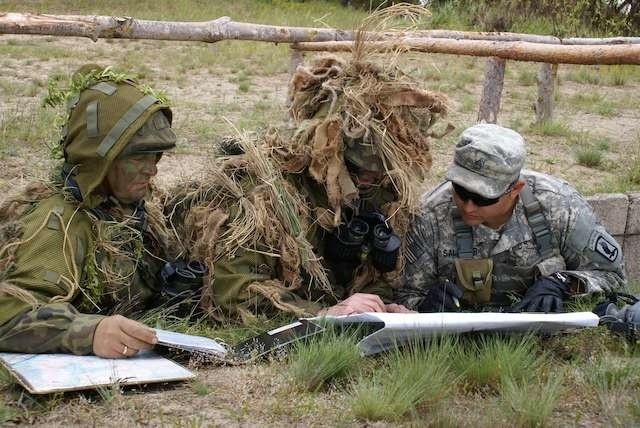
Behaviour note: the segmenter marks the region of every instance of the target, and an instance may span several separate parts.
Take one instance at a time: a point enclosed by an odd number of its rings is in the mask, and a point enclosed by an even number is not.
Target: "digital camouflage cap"
[[[466,129],[462,134],[455,148],[453,163],[449,168],[446,175],[447,179],[471,191],[487,198],[496,198],[501,196],[513,182],[519,178],[526,154],[523,138],[520,134],[510,129],[493,124],[479,124]]]
[[[62,141],[65,161],[65,171],[72,176],[78,188],[84,205],[91,206],[98,202],[89,197],[102,182],[113,161],[122,154],[149,153],[158,153],[175,147],[176,137],[171,128],[172,113],[168,106],[139,86],[133,79],[111,79],[104,68],[102,75],[98,68],[83,69],[79,72],[94,72],[98,79],[88,81],[87,88],[82,88],[80,92],[68,99],[67,106],[70,112],[66,128],[66,134]]]

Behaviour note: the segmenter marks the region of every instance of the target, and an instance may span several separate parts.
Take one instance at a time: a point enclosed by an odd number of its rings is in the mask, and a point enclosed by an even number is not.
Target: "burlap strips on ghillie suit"
[[[431,165],[430,138],[439,136],[431,130],[436,120],[447,113],[447,98],[441,94],[419,89],[417,83],[398,69],[386,54],[384,67],[365,60],[370,54],[360,39],[350,60],[328,55],[313,60],[309,66],[298,68],[291,81],[289,95],[295,131],[278,128],[269,129],[257,143],[242,143],[245,154],[218,160],[210,169],[205,182],[192,185],[190,192],[178,189],[168,207],[189,257],[205,260],[210,268],[217,259],[232,256],[237,248],[268,252],[279,259],[282,273],[279,278],[260,284],[252,284],[255,290],[271,300],[276,307],[296,313],[296,308],[287,308],[274,291],[281,287],[291,290],[301,287],[304,273],[308,274],[330,294],[331,290],[321,265],[308,240],[309,226],[331,231],[344,222],[343,209],[359,198],[359,191],[345,164],[344,155],[349,140],[364,142],[383,162],[385,177],[380,186],[397,196],[380,208],[396,235],[405,237],[410,217],[417,209],[423,183]],[[313,203],[290,184],[289,178],[307,173],[326,194],[322,204]],[[364,263],[349,289],[352,294],[381,275],[368,263]],[[404,239],[396,270],[383,276],[394,287],[399,284],[404,248]],[[395,11],[390,8],[381,16],[375,16],[363,26],[362,36],[375,20],[384,20]],[[204,301],[211,309],[216,302]],[[208,282],[215,288],[215,277]]]
[[[266,147],[249,139],[239,138],[236,142],[241,149],[242,154],[216,158],[205,172],[205,180],[178,185],[164,208],[188,259],[203,261],[208,267],[209,275],[203,288],[201,306],[209,315],[217,319],[211,288],[214,284],[214,264],[222,258],[233,258],[238,250],[259,252],[279,259],[280,277],[269,281],[251,284],[249,290],[266,298],[281,310],[302,315],[299,309],[280,300],[278,290],[296,290],[303,286],[302,279],[304,271],[310,277],[306,286],[318,287],[330,292],[330,287],[325,271],[306,238],[310,222],[309,210],[302,195],[283,176],[270,159]],[[243,319],[247,319],[252,314],[240,312]]]

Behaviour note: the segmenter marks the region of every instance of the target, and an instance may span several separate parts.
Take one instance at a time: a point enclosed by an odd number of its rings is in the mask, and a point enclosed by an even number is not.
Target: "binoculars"
[[[326,256],[329,260],[333,259],[354,262],[363,262],[370,259],[375,268],[381,272],[389,272],[395,270],[399,249],[401,243],[400,239],[386,223],[384,216],[380,213],[375,212],[360,215],[355,217],[348,223],[339,227],[335,233],[330,236]]]
[[[192,312],[192,306],[199,297],[199,293],[208,270],[204,263],[197,261],[178,261],[176,262],[167,262],[162,269],[159,274],[161,285],[161,304],[167,308],[174,308],[176,313],[185,314]]]

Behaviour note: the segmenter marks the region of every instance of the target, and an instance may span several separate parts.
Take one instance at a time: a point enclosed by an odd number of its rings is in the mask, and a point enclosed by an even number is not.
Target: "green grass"
[[[56,144],[59,136],[59,132],[53,125],[56,113],[53,109],[41,107],[33,102],[10,106],[8,110],[0,111],[0,151],[6,155],[16,154],[17,146],[24,146],[38,148],[46,152],[46,144]]]
[[[576,68],[572,68],[570,72],[566,76],[567,80],[583,84],[588,84],[597,85],[601,83],[601,78],[598,72],[593,67],[585,66],[580,66]]]
[[[513,426],[535,427],[551,425],[549,420],[555,407],[560,404],[559,397],[562,392],[562,384],[563,376],[559,373],[554,373],[549,375],[546,381],[542,381],[538,379],[523,381],[516,381],[510,378],[504,379],[501,385],[500,394],[503,410],[507,418]]]
[[[629,419],[629,414],[635,411],[633,405],[637,406],[637,392],[640,385],[640,365],[636,358],[616,358],[605,355],[595,359],[585,366],[583,373],[586,382],[593,390],[603,412],[616,424]]]
[[[533,86],[537,84],[537,76],[536,71],[529,69],[519,70],[516,81],[519,85],[526,86]]]
[[[195,381],[190,384],[191,388],[196,395],[200,396],[204,396],[208,395],[211,391],[209,388],[209,386],[203,383],[198,381]]]
[[[596,148],[590,147],[585,147],[583,148],[579,148],[575,151],[576,161],[579,165],[591,168],[597,168],[603,165],[603,155],[602,151]]]
[[[529,131],[535,134],[544,136],[559,137],[567,137],[572,136],[573,132],[568,125],[562,122],[556,121],[544,121],[540,123],[533,124],[529,127]]]
[[[580,66],[567,73],[567,80],[573,81],[578,83],[609,86],[623,86],[632,82],[636,82],[640,81],[640,73],[637,67],[626,65],[611,65],[607,66]]]
[[[433,339],[426,343],[414,343],[406,347],[392,351],[386,358],[381,368],[376,369],[372,374],[366,374],[361,376],[353,387],[352,410],[357,417],[363,420],[375,421],[380,420],[397,420],[416,410],[418,406],[424,411],[426,406],[433,405],[446,398],[456,381],[454,376],[449,367],[449,357],[454,349],[452,338]]]
[[[597,114],[606,117],[613,117],[617,112],[616,106],[604,96],[598,92],[591,92],[589,93],[580,93],[567,99],[568,106],[576,108],[582,111]]]
[[[361,360],[354,336],[347,334],[342,334],[331,330],[323,334],[314,336],[307,342],[298,342],[289,356],[290,366],[289,370],[294,383],[302,390],[311,391],[316,391],[327,384],[344,378],[352,374],[357,368]]]
[[[498,336],[481,336],[475,340],[471,340],[463,347],[458,348],[452,357],[452,365],[455,371],[461,375],[470,389],[481,391],[498,391],[503,379],[512,379],[516,381],[528,379],[545,364],[545,355],[538,355],[535,337],[529,335],[520,337],[508,336],[504,337]]]

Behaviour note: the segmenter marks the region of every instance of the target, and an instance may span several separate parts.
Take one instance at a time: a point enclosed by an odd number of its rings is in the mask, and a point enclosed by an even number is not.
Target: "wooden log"
[[[499,42],[472,40],[429,39],[403,39],[395,41],[378,41],[368,42],[367,46],[371,49],[383,52],[388,52],[393,50],[451,54],[489,57],[494,56],[509,60],[555,63],[580,64],[640,64],[640,45],[631,44],[623,45],[588,45],[574,46],[556,45],[525,42]],[[298,49],[310,51],[328,51],[335,52],[340,51],[347,52],[352,50],[353,42],[344,42],[300,43],[296,45]]]
[[[546,44],[581,45],[608,45],[631,44],[640,44],[640,37],[620,37],[598,38],[563,38],[547,35],[542,35],[506,32],[478,32],[464,31],[442,30],[424,30],[420,31],[405,32],[397,31],[379,33],[383,35],[378,39],[409,38],[441,38],[459,40],[474,40],[497,41],[510,42],[521,41]],[[379,40],[374,38],[369,37],[372,40]]]
[[[481,99],[478,112],[477,123],[496,123],[501,101],[501,97],[504,83],[505,66],[506,62],[503,58],[491,57],[486,60],[485,77]]]
[[[95,41],[100,38],[157,39],[162,40],[215,42],[229,39],[292,43],[300,41],[331,41],[348,39],[353,40],[353,32],[344,32],[340,30],[297,27],[276,26],[234,22],[228,17],[223,17],[207,22],[179,22],[140,20],[128,17],[65,15],[47,15],[4,13],[0,15],[0,33],[88,37]]]
[[[179,22],[140,20],[129,17],[0,13],[0,34],[23,34],[88,37],[95,41],[100,38],[154,39],[162,40],[215,42],[227,39],[250,40],[289,43],[331,41],[353,41],[356,35],[355,31],[346,31],[335,29],[275,26],[236,22],[227,17],[222,17],[208,22]],[[364,34],[368,40],[411,39],[420,38],[466,40],[479,40],[503,42],[521,41],[546,44],[585,45],[597,45],[640,44],[640,37],[588,38],[568,38],[564,39],[552,36],[502,32],[472,32],[444,30],[426,30],[422,31],[390,31],[375,33],[369,32]]]
[[[554,94],[554,89],[558,66],[557,64],[545,64],[547,63],[541,65],[540,69],[537,76],[538,88],[538,94],[535,106],[536,119],[536,123],[541,123],[547,121],[551,121],[553,118]]]

